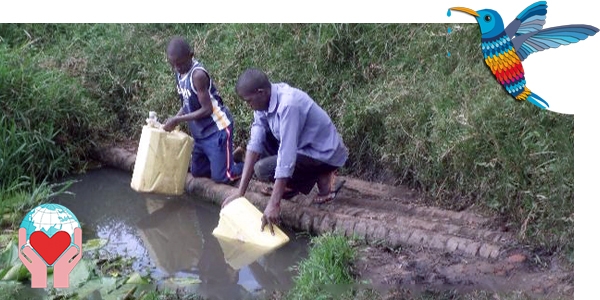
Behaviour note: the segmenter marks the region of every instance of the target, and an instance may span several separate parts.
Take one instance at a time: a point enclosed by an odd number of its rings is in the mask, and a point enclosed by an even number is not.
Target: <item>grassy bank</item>
[[[162,119],[177,112],[178,106],[171,75],[164,54],[165,45],[171,35],[183,35],[192,42],[198,58],[204,61],[236,119],[236,143],[243,143],[248,138],[251,113],[234,95],[233,89],[237,76],[248,66],[264,68],[274,81],[285,81],[305,90],[330,113],[351,151],[350,158],[343,172],[360,177],[416,187],[431,196],[433,204],[452,209],[466,208],[473,205],[505,218],[510,225],[521,233],[525,241],[553,252],[573,253],[573,117],[540,110],[527,103],[515,103],[495,81],[483,62],[478,44],[480,34],[475,24],[454,25],[450,36],[445,24],[182,24],[71,24],[0,24],[2,73],[34,76],[28,82],[43,83],[56,94],[38,94],[27,102],[13,101],[15,97],[27,97],[35,88],[7,94],[3,92],[1,112],[13,119],[11,112],[37,107],[37,101],[47,101],[46,112],[57,112],[53,124],[66,138],[49,130],[45,134],[60,149],[69,149],[68,159],[84,157],[90,145],[86,142],[127,138],[136,140],[147,111],[156,110]],[[14,79],[14,75],[2,75],[2,89]],[[79,105],[71,113],[60,112],[74,105]],[[60,170],[72,169],[72,161]],[[83,121],[84,126],[72,124]]]
[[[97,128],[104,123],[96,114],[101,112],[100,107],[88,97],[85,90],[76,79],[61,71],[45,65],[48,60],[44,53],[35,52],[23,45],[9,47],[4,41],[0,46],[0,146],[0,222],[1,227],[16,227],[28,210],[64,189],[68,182],[58,185],[48,183],[69,173],[84,169],[89,151],[99,136]]]
[[[290,300],[301,299],[339,299],[340,296],[350,296],[346,290],[354,284],[354,280],[350,266],[354,259],[356,254],[349,241],[345,237],[327,234],[311,239],[311,246],[308,258],[298,264],[298,274],[294,279],[294,287],[288,294],[286,299]]]
[[[273,297],[269,300],[280,299],[290,300],[303,299],[328,300],[372,300],[395,299],[439,300],[443,299],[452,300],[494,299],[517,300],[531,299],[527,294],[517,291],[493,292],[478,290],[467,292],[461,292],[451,289],[439,291],[434,288],[430,289],[422,287],[422,291],[407,289],[411,284],[404,286],[400,285],[378,286],[374,287],[367,282],[360,282],[353,266],[361,245],[358,239],[349,239],[345,237],[328,233],[311,239],[309,256],[297,265],[298,274],[294,279],[294,288],[281,297]]]

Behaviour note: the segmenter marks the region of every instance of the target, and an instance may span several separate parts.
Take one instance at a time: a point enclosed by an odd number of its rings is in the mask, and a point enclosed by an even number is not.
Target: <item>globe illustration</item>
[[[50,238],[56,233],[60,231],[64,231],[68,233],[71,238],[71,244],[74,244],[74,228],[81,228],[76,216],[67,208],[61,205],[49,203],[47,204],[42,204],[32,209],[24,218],[19,227],[26,229],[26,241],[25,245],[30,245],[30,237],[33,232],[39,231],[43,232]]]

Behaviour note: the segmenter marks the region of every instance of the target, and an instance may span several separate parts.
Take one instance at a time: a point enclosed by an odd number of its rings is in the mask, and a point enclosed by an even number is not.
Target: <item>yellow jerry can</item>
[[[218,225],[212,232],[213,236],[220,238],[237,240],[246,243],[261,247],[266,251],[274,250],[289,242],[289,237],[278,227],[274,225],[274,229],[275,235],[272,235],[269,226],[265,226],[264,231],[261,232],[261,219],[263,214],[250,202],[245,197],[241,197],[234,200],[221,209]]]
[[[275,250],[269,248],[232,239],[221,237],[216,237],[223,252],[224,258],[227,264],[235,270],[238,270],[253,263],[261,257]]]
[[[163,130],[161,125],[154,120],[148,119],[148,124],[143,126],[138,149],[131,182],[131,188],[139,192],[144,192],[171,195],[182,195],[185,191],[185,181],[187,176],[193,145],[193,138],[181,131],[177,130],[170,132]]]

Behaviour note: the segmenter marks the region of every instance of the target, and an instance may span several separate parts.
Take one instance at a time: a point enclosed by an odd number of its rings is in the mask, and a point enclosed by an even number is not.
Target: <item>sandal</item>
[[[299,192],[295,190],[291,189],[286,189],[286,190],[282,196],[282,198],[288,200],[299,194]],[[272,194],[273,190],[273,188],[269,186],[265,187],[260,190],[260,193],[266,196],[270,196]]]
[[[335,199],[338,193],[341,189],[345,183],[345,180],[341,180],[343,181],[338,182],[335,187],[333,191],[328,193],[329,194],[319,194],[314,198],[312,203],[315,204],[324,204],[329,202]]]

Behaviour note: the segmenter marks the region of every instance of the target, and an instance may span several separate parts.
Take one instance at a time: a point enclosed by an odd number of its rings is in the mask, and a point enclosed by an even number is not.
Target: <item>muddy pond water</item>
[[[71,178],[77,180],[68,190],[71,194],[62,194],[51,201],[68,207],[77,217],[83,228],[83,242],[92,239],[102,239],[107,241],[103,251],[133,259],[133,269],[143,275],[149,275],[158,283],[174,289],[178,278],[194,279],[195,284],[186,285],[186,290],[210,299],[238,299],[275,290],[285,291],[291,288],[293,277],[296,273],[293,267],[307,255],[308,237],[295,233],[287,228],[282,228],[290,238],[290,242],[275,251],[261,255],[247,264],[248,253],[242,248],[233,249],[222,243],[211,234],[218,223],[220,207],[204,199],[189,195],[169,196],[136,192],[130,188],[131,174],[113,168],[99,168]]]

